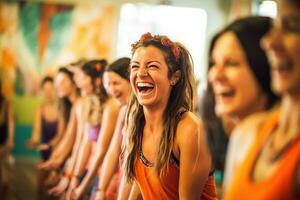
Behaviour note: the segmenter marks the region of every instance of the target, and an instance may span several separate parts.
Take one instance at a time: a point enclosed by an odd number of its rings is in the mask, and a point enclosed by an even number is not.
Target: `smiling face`
[[[266,52],[272,68],[272,86],[275,91],[281,94],[286,94],[299,97],[300,95],[300,61],[299,57],[300,53],[300,8],[286,1],[278,1],[278,15],[274,23],[274,26],[270,33],[265,36],[262,41],[262,45]]]
[[[42,93],[45,99],[50,100],[54,100],[55,98],[55,90],[53,82],[49,81],[48,81],[44,83],[42,87]]]
[[[247,62],[247,60],[243,50],[235,34],[231,32],[227,32],[220,36],[217,40],[212,51],[212,65],[209,71],[209,81],[212,86],[216,101],[215,111],[218,116],[227,115],[225,116],[236,117],[242,119],[248,115],[264,107],[266,103],[266,96],[262,91],[257,82]]]
[[[92,78],[88,75],[86,73],[82,72],[80,75],[81,83],[81,88],[82,92],[84,92],[85,94],[89,94],[88,95],[93,93],[93,91]]]
[[[145,107],[163,107],[167,105],[171,90],[172,86],[171,85],[172,80],[168,78],[168,67],[165,60],[164,53],[159,49],[153,46],[148,46],[146,47],[139,47],[134,53],[131,61],[130,70],[130,80],[133,91],[139,103]]]
[[[108,71],[104,73],[103,78],[104,86],[107,92],[115,98],[116,98],[118,102],[122,105],[126,104],[129,98],[130,92],[130,82],[127,80],[123,78],[118,74],[112,71]]]
[[[64,73],[63,72],[59,72],[55,78],[55,86],[57,93],[58,97],[61,98],[67,97],[71,94],[74,87],[72,80]]]

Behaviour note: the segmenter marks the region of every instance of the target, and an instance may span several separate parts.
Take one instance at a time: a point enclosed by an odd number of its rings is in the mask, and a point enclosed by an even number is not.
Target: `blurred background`
[[[58,67],[83,59],[105,58],[110,62],[122,56],[130,56],[130,44],[137,40],[142,33],[147,32],[158,34],[166,34],[173,40],[182,42],[190,51],[194,61],[195,71],[199,84],[198,90],[199,96],[205,87],[207,59],[207,47],[212,36],[226,24],[234,19],[253,14],[276,16],[275,1],[259,0],[143,0],[139,1],[111,0],[33,0],[24,1],[9,0],[0,0],[0,74],[4,96],[12,100],[14,110],[15,126],[15,146],[13,151],[14,163],[13,183],[14,188],[10,195],[10,199],[34,199],[36,181],[35,174],[35,167],[40,158],[38,152],[27,149],[24,144],[31,136],[34,110],[40,101],[39,88],[41,78],[46,75],[53,75]]]

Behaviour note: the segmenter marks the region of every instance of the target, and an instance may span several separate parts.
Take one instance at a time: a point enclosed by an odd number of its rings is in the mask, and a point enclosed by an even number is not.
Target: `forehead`
[[[216,40],[212,52],[212,57],[218,57],[220,54],[230,56],[238,56],[236,55],[242,56],[243,54],[243,50],[241,46],[239,41],[236,36],[233,32],[227,32],[223,34]]]
[[[43,89],[45,87],[49,87],[53,86],[53,82],[51,81],[47,81],[42,85]]]
[[[164,52],[158,48],[154,46],[150,45],[152,46],[143,47],[143,46],[138,48],[134,53],[132,58],[132,62],[138,62],[146,60],[144,61],[152,61],[153,59],[156,60],[160,60],[160,61],[165,59],[164,56]]]
[[[104,79],[108,81],[119,80],[123,79],[120,75],[115,72],[111,71],[105,71],[103,77]]]
[[[60,72],[56,75],[55,80],[55,82],[58,82],[63,81],[67,79],[68,79],[66,74],[61,72]]]

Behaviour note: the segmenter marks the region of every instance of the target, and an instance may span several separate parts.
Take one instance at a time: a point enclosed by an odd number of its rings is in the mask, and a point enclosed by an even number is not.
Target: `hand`
[[[58,184],[60,179],[61,179],[61,175],[57,172],[58,171],[52,170],[49,175],[45,181],[45,185],[49,187],[52,187]]]
[[[76,189],[76,188],[79,184],[79,180],[78,182],[77,178],[72,178],[71,183],[70,181],[69,187],[66,193],[66,199],[68,200],[72,199],[71,197],[73,196],[71,196],[74,189]]]
[[[76,187],[78,188],[74,188],[71,192],[70,199],[73,200],[77,200],[81,198],[82,196],[82,192],[80,188],[81,187]]]
[[[9,153],[14,147],[14,143],[13,139],[8,139],[6,143],[5,147]]]
[[[50,148],[49,144],[41,144],[37,146],[37,149],[40,151],[45,151],[50,149]]]
[[[42,170],[47,170],[56,169],[60,166],[60,162],[59,162],[54,159],[50,159],[38,165],[38,168]]]
[[[58,184],[54,187],[49,190],[48,191],[49,194],[51,195],[58,196],[62,194],[67,188],[69,184],[70,181],[69,180],[67,177],[62,177]]]
[[[32,140],[28,140],[30,141],[27,141],[26,146],[27,148],[32,149],[36,148],[36,147],[38,144],[38,142]]]

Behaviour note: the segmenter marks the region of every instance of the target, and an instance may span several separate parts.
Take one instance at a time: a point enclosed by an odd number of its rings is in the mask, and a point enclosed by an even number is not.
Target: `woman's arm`
[[[74,106],[72,106],[71,112],[70,119],[67,125],[65,134],[64,135],[61,141],[57,146],[56,151],[56,161],[61,164],[70,154],[72,150],[76,136],[76,132],[78,121],[77,122],[76,112],[77,106],[79,106],[78,102],[76,102]]]
[[[15,127],[13,111],[12,103],[9,101],[7,101],[7,105],[8,119],[8,139],[6,143],[6,147],[7,147],[9,151],[14,147],[14,132]]]
[[[84,119],[82,119],[82,112],[83,104],[80,104],[80,108],[79,106],[76,113],[76,117],[78,118],[78,124],[76,132],[76,136],[75,143],[73,147],[72,153],[66,164],[64,168],[64,175],[61,179],[59,183],[54,187],[49,190],[49,193],[52,195],[58,196],[59,195],[66,190],[69,185],[70,182],[73,174],[73,172],[77,157],[78,157],[78,153],[81,143],[83,137]]]
[[[99,183],[98,186],[99,193],[106,193],[107,188],[116,170],[119,165],[119,159],[121,152],[121,134],[123,127],[123,123],[126,111],[126,106],[122,107],[118,116],[118,118],[117,122],[112,141],[106,154],[103,163],[100,176],[101,178]]]
[[[137,200],[142,199],[140,190],[138,184],[137,185],[136,180],[131,187],[130,193],[129,196],[129,198],[127,199],[132,200]]]
[[[34,117],[33,129],[32,133],[31,138],[27,143],[27,147],[30,148],[34,148],[40,143],[41,133],[41,106],[39,106],[35,112]]]
[[[114,99],[110,99],[106,104],[103,113],[101,128],[97,142],[96,152],[94,156],[90,167],[87,174],[84,178],[78,189],[75,193],[77,193],[76,196],[79,195],[79,199],[87,189],[96,174],[99,167],[103,160],[111,141],[112,136],[114,132],[115,127],[118,116],[119,111],[119,107],[115,100]],[[82,165],[77,168],[82,168],[83,164],[83,163],[80,164]]]
[[[182,118],[177,127],[176,140],[180,156],[180,166],[179,189],[179,195],[180,199],[184,200],[188,200],[199,199],[202,190],[208,178],[211,167],[211,158],[210,153],[208,147],[207,140],[205,136],[203,126],[198,118],[193,114],[189,112],[189,113],[184,114]]]
[[[126,177],[123,171],[121,171],[122,174],[120,183],[119,187],[118,196],[117,200],[128,200],[131,193],[132,185],[135,183],[128,182]]]
[[[53,151],[49,160],[40,164],[38,168],[46,170],[50,169],[54,169],[58,168],[67,157],[70,153],[72,149],[74,143],[77,126],[77,122],[75,108],[76,110],[76,105],[74,105],[71,110],[70,119],[68,123],[64,134],[62,139],[57,145]]]

